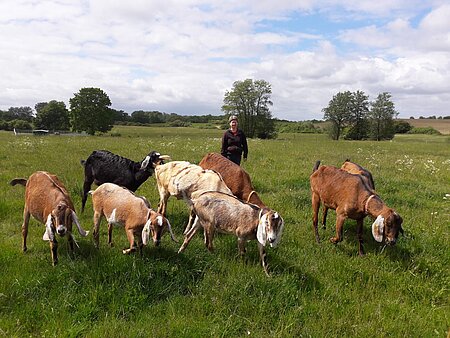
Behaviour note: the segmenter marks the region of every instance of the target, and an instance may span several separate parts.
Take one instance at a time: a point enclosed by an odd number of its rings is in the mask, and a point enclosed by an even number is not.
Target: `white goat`
[[[266,274],[269,275],[267,267],[265,246],[268,241],[271,247],[276,247],[281,238],[282,233],[284,226],[284,221],[278,213],[266,208],[262,209],[252,204],[248,204],[241,201],[235,197],[221,192],[209,192],[192,193],[193,212],[197,215],[191,228],[186,234],[184,241],[178,252],[180,253],[185,250],[190,241],[200,226],[204,227],[205,243],[209,251],[213,251],[213,239],[215,231],[236,235],[238,238],[238,248],[241,255],[245,254],[245,242],[248,240],[257,239],[261,263]]]
[[[160,200],[158,208],[158,212],[165,216],[167,205],[167,201],[170,196],[174,196],[178,199],[183,199],[190,207],[192,206],[191,197],[192,193],[196,192],[217,191],[232,195],[231,191],[227,186],[219,174],[211,170],[203,170],[200,166],[184,161],[173,161],[165,164],[157,165],[155,169],[155,175],[160,196]],[[186,233],[189,229],[193,219],[192,211],[185,232]]]
[[[124,254],[128,254],[136,250],[134,238],[137,235],[139,250],[142,254],[142,246],[147,244],[151,233],[153,241],[157,247],[160,243],[161,237],[167,227],[170,233],[172,240],[176,241],[172,231],[171,226],[168,220],[160,214],[152,210],[148,202],[145,198],[136,196],[135,194],[127,189],[112,183],[104,183],[95,190],[88,192],[92,195],[94,214],[94,228],[93,235],[97,249],[99,245],[99,226],[104,215],[108,222],[108,244],[112,247],[112,229],[114,224],[123,225],[130,245],[130,248],[122,250]]]

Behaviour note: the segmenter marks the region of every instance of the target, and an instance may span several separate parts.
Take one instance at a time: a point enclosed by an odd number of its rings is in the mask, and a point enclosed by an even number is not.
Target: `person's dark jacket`
[[[222,145],[221,154],[226,157],[229,157],[226,155],[232,155],[239,156],[243,155],[243,158],[246,159],[248,154],[248,149],[246,137],[242,130],[238,129],[235,136],[229,128],[224,134],[222,140]]]

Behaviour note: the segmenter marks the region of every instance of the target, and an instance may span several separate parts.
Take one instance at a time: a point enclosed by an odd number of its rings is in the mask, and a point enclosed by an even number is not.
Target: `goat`
[[[104,183],[95,190],[89,192],[92,196],[94,215],[94,226],[93,235],[96,247],[99,248],[99,227],[103,216],[107,219],[108,225],[108,244],[112,247],[112,234],[113,224],[123,225],[130,245],[129,249],[123,249],[123,254],[128,254],[136,250],[134,237],[138,236],[138,243],[139,251],[142,255],[142,246],[147,244],[151,232],[154,245],[159,246],[162,235],[166,228],[169,230],[172,240],[176,241],[169,222],[166,218],[152,210],[148,202],[145,198],[136,196],[135,194],[127,189],[112,183]]]
[[[375,190],[375,185],[372,174],[366,169],[363,167],[353,162],[352,162],[348,159],[346,159],[342,165],[341,168],[349,173],[357,175],[361,175],[366,181],[367,185],[373,190]]]
[[[13,179],[9,184],[13,186],[19,184],[25,186],[25,203],[23,215],[24,220],[22,226],[22,236],[23,240],[22,245],[23,252],[27,251],[27,240],[29,220],[31,215],[37,220],[45,224],[46,229],[42,240],[50,241],[50,246],[53,266],[58,263],[57,249],[58,243],[55,237],[55,233],[63,238],[67,233],[70,251],[72,253],[76,243],[72,234],[72,221],[76,224],[80,235],[84,237],[88,236],[88,231],[84,231],[81,226],[76,215],[74,207],[67,190],[57,176],[44,171],[39,171],[32,174],[28,179],[20,178]]]
[[[204,229],[205,244],[209,251],[213,251],[213,238],[216,230],[222,232],[238,236],[238,247],[241,257],[245,252],[245,242],[254,239],[258,239],[258,246],[261,262],[265,273],[269,276],[266,257],[265,246],[268,241],[271,247],[276,247],[280,240],[284,225],[284,221],[279,214],[269,209],[256,207],[256,205],[244,203],[235,197],[221,192],[206,191],[199,193],[196,192],[192,194],[193,210],[196,216],[193,224],[190,230],[186,233],[184,241],[178,252],[179,253],[183,252],[200,226]]]
[[[208,169],[213,170],[219,173],[225,183],[236,197],[242,200],[256,205],[264,209],[266,206],[261,200],[258,194],[254,190],[249,174],[244,169],[227,158],[217,153],[209,153],[203,157],[203,158],[198,165],[204,169]]]
[[[362,234],[363,228],[363,220],[367,214],[376,220],[372,225],[372,235],[377,242],[384,242],[389,245],[395,245],[399,232],[403,233],[402,224],[403,220],[394,210],[386,206],[379,196],[369,187],[364,179],[359,175],[354,175],[332,166],[323,166],[319,167],[321,161],[317,161],[310,177],[310,181],[312,196],[313,220],[313,224],[316,241],[320,242],[317,225],[318,225],[318,214],[321,202],[326,207],[336,210],[336,236],[331,238],[330,241],[336,244],[342,240],[343,236],[343,223],[348,218],[353,219],[357,221],[357,233],[359,244],[359,255],[364,255]]]
[[[214,171],[210,170],[205,170],[199,166],[185,161],[173,161],[165,164],[156,165],[155,169],[155,173],[160,199],[158,208],[158,212],[165,216],[166,212],[168,198],[173,195],[178,199],[182,199],[190,206],[192,205],[191,200],[191,195],[193,192],[210,191],[220,191],[232,195],[231,191],[226,185],[220,175]],[[189,229],[193,220],[193,214],[191,210],[188,224],[184,233],[186,233]]]
[[[375,191],[375,185],[372,174],[366,169],[359,165],[353,162],[352,162],[348,159],[346,159],[342,165],[340,169],[344,170],[349,173],[352,174],[356,175],[360,175],[361,177],[365,182],[369,188]],[[324,230],[326,227],[326,221],[328,210],[328,209],[325,205],[323,208],[322,222],[322,226]]]
[[[153,163],[156,163],[159,159],[160,154],[154,151],[150,152],[141,162],[136,162],[105,150],[97,150],[92,152],[86,160],[80,161],[84,168],[84,180],[82,200],[82,211],[83,213],[88,193],[93,182],[98,186],[104,183],[113,183],[124,187],[134,192],[153,174],[154,170]]]

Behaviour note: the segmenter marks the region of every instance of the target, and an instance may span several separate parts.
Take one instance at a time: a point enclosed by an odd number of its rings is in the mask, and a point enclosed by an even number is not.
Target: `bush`
[[[172,121],[167,124],[171,127],[187,127],[191,126],[191,123],[189,122],[182,121],[177,119],[177,120]]]
[[[407,133],[410,134],[420,134],[437,135],[441,135],[441,133],[435,129],[431,127],[414,127]]]
[[[408,122],[399,120],[395,120],[394,123],[394,132],[397,134],[403,134],[407,133],[413,128]]]

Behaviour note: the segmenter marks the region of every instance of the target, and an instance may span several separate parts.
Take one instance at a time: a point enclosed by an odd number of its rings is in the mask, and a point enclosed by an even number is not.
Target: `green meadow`
[[[11,178],[28,176],[38,170],[46,170],[59,176],[70,192],[83,228],[92,230],[92,202],[89,197],[84,214],[80,213],[83,170],[79,160],[86,159],[93,150],[106,149],[139,162],[153,149],[174,159],[198,163],[207,152],[219,151],[222,131],[210,129],[145,127],[114,127],[112,136],[14,135],[10,132],[0,132],[0,336],[11,337],[431,337],[447,337],[450,325],[450,239],[450,173],[450,136],[402,135],[388,142],[356,141],[333,141],[321,134],[280,134],[277,140],[249,139],[249,158],[243,165],[264,202],[284,216],[285,228],[279,247],[267,249],[270,277],[266,277],[260,264],[256,242],[248,242],[245,259],[238,257],[237,239],[229,235],[216,235],[213,254],[205,248],[200,230],[183,254],[177,254],[188,217],[188,209],[183,201],[169,199],[167,216],[180,243],[174,243],[166,233],[158,249],[152,245],[144,248],[143,254],[122,255],[122,249],[128,245],[124,231],[119,226],[113,230],[114,247],[107,246],[107,227],[104,219],[101,225],[100,248],[94,249],[92,235],[82,238],[73,230],[79,246],[71,259],[65,237],[59,240],[59,264],[52,268],[49,246],[42,238],[44,226],[33,219],[30,223],[27,253],[21,251],[21,229],[25,187],[8,185]],[[347,220],[344,226],[344,240],[336,246],[329,242],[334,233],[335,214],[330,210],[327,229],[319,229],[322,243],[316,244],[313,234],[309,179],[315,160],[338,167],[347,158],[369,169],[374,177],[377,191],[383,200],[403,217],[405,233],[394,247],[383,247],[372,238],[369,217],[364,222],[365,257],[359,257],[355,221]],[[152,175],[138,190],[156,209],[158,201],[156,182]]]

